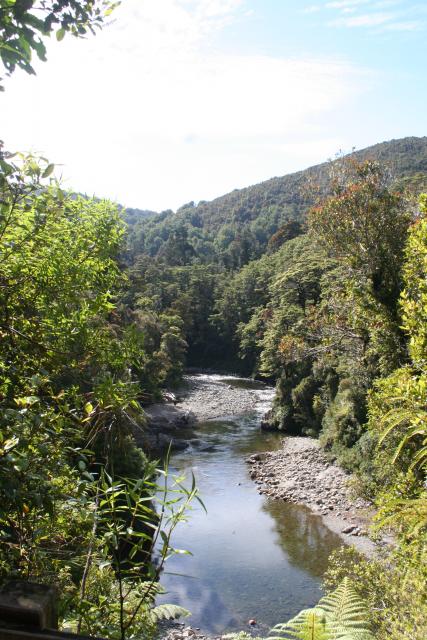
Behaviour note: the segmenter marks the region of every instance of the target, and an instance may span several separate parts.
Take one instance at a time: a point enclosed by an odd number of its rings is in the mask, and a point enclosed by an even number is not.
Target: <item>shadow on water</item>
[[[207,513],[195,506],[188,522],[178,527],[174,540],[175,547],[189,549],[193,556],[175,556],[171,558],[162,577],[162,583],[168,592],[160,601],[180,604],[192,612],[190,623],[208,633],[218,633],[247,627],[248,620],[254,618],[258,621],[257,632],[264,635],[273,624],[293,617],[300,609],[312,606],[320,597],[320,580],[331,552],[342,544],[340,538],[325,527],[321,519],[304,507],[270,500],[258,494],[256,485],[250,480],[244,458],[256,451],[278,449],[282,440],[278,434],[262,433],[259,428],[260,412],[256,410],[240,415],[198,424],[191,432],[191,448],[172,456],[171,464],[178,471],[190,476],[194,473]],[[260,408],[265,411],[266,399],[271,398],[273,392],[259,383],[237,379],[239,388],[251,388],[258,396]],[[231,385],[229,377],[223,379],[223,384]]]

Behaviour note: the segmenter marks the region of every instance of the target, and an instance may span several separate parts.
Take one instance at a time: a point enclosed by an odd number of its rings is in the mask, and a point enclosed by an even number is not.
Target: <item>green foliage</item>
[[[312,294],[308,310],[303,304],[304,316],[286,327],[272,351],[280,354],[285,369],[279,384],[281,404],[286,403],[292,407],[285,415],[284,429],[301,423],[310,435],[320,432],[323,445],[349,469],[364,464],[359,441],[364,434],[366,419],[366,393],[379,373],[388,373],[397,365],[404,352],[394,301],[400,286],[399,274],[409,217],[405,211],[403,198],[387,187],[384,174],[376,163],[368,162],[364,164],[344,161],[332,165],[332,195],[328,196],[310,213],[309,222],[313,248],[318,238],[335,258],[323,258],[324,269],[313,273],[311,277],[316,296]],[[302,263],[296,291],[311,270]],[[281,300],[280,313],[287,309],[286,300]],[[313,252],[310,258],[314,267]]]
[[[142,476],[136,480],[121,478],[115,480],[102,469],[98,478],[87,484],[86,495],[95,494],[92,535],[87,551],[85,567],[78,596],[73,603],[66,625],[75,631],[122,639],[136,635],[153,636],[157,621],[190,615],[188,611],[175,605],[155,605],[156,596],[163,591],[158,581],[165,564],[171,555],[189,553],[171,546],[171,537],[176,526],[186,520],[192,499],[199,499],[194,481],[188,490],[182,483],[183,478],[170,476],[167,459],[164,468],[159,470],[154,463],[147,464]]]
[[[277,625],[273,629],[272,633],[278,634],[271,637],[275,639],[286,638],[291,638],[299,640],[331,640],[331,635],[328,631],[325,613],[321,608],[318,608],[301,611],[296,617],[286,623]]]
[[[426,239],[427,229],[427,194],[422,194],[420,198],[420,217],[415,222],[411,229],[406,250],[406,260],[404,271],[405,288],[401,300],[403,320],[403,326],[409,337],[409,350],[414,367],[424,371],[427,369],[427,286],[426,277],[427,243]]]
[[[369,628],[366,606],[354,589],[347,577],[345,578],[336,590],[322,598],[315,608],[301,611],[296,617],[286,623],[276,625],[272,630],[269,637],[275,640],[280,640],[285,638],[303,640],[375,640]]]
[[[129,264],[132,281],[132,298],[126,296],[126,305],[141,306],[155,313],[169,313],[172,308],[184,321],[183,336],[188,344],[187,364],[201,366],[208,360],[211,366],[227,367],[247,374],[259,372],[276,379],[283,371],[283,358],[276,348],[287,329],[280,326],[298,323],[301,308],[299,302],[294,310],[297,315],[294,323],[289,305],[284,309],[279,295],[274,295],[271,284],[285,271],[286,247],[304,231],[304,217],[316,200],[309,183],[317,183],[323,193],[331,193],[330,172],[340,174],[342,162],[338,161],[233,192],[211,202],[188,203],[175,212],[165,211],[157,215],[147,212],[126,214],[129,224],[125,260]],[[334,344],[344,339],[352,351],[365,349],[365,334],[369,327],[368,354],[373,362],[366,388],[377,374],[375,359],[383,374],[392,359],[398,360],[402,347],[393,302],[385,309],[382,300],[395,294],[391,281],[399,273],[391,268],[386,272],[394,293],[376,292],[373,282],[362,269],[351,286],[348,267],[343,266],[340,253],[341,272],[340,276],[341,292],[333,298],[335,308],[327,326],[319,320],[315,336],[319,333],[320,323],[329,333],[330,342],[336,326],[344,333],[344,320],[347,324],[346,336],[335,335]],[[425,170],[426,138],[409,138],[381,144],[352,156],[358,163],[374,156],[393,166],[397,178],[412,178],[413,171],[421,173]],[[394,189],[383,189],[373,175],[365,177],[377,199],[376,204],[386,217],[387,201],[397,204],[387,219],[388,229],[392,227],[392,212],[397,221],[405,220],[405,213],[400,211],[402,199]],[[316,258],[320,249],[311,242],[312,265],[309,250],[297,268],[297,281],[310,280],[326,303],[331,293],[316,281]],[[377,254],[383,255],[383,265],[389,262],[388,245],[384,238]],[[402,237],[396,228],[395,241],[401,247]],[[266,324],[268,328],[265,347],[262,341]],[[355,297],[360,313],[354,318]],[[375,304],[376,321],[370,322]],[[356,319],[362,332],[355,328]],[[382,278],[378,271],[375,281]],[[285,318],[279,318],[282,308]],[[367,196],[370,188],[364,187]]]
[[[215,280],[215,271],[202,265],[172,267],[164,265],[141,256],[129,270],[130,287],[122,299],[127,309],[131,308],[144,331],[146,346],[154,350],[153,357],[159,357],[159,363],[149,375],[156,375],[156,371],[164,373],[163,380],[167,383],[178,382],[187,351],[194,361],[203,360],[209,356],[209,351],[215,351],[215,341],[213,330],[208,321],[209,316],[212,311]]]
[[[67,32],[77,37],[84,37],[88,32],[95,33],[96,28],[101,28],[112,11],[120,3],[106,0],[1,0],[0,5],[0,58],[9,76],[18,67],[31,74],[35,73],[32,63],[32,58],[35,53],[40,60],[46,61],[46,47],[43,40],[56,31],[56,40],[62,40]]]
[[[354,269],[359,270],[372,281],[373,292],[376,298],[387,305],[393,306],[400,291],[400,270],[407,229],[410,219],[401,193],[390,190],[388,177],[379,162],[367,161],[361,164],[349,160],[334,166],[335,172],[332,182],[332,195],[310,211],[309,224],[312,230],[325,244],[333,254],[344,259]]]
[[[427,267],[427,242],[426,199],[424,195],[421,199],[422,217],[411,227],[406,250],[406,260],[404,268],[405,289],[401,297],[403,326],[408,335],[410,362],[404,367],[397,369],[388,377],[378,380],[370,398],[370,429],[378,440],[375,481],[378,488],[380,509],[378,519],[380,527],[392,527],[405,542],[409,540],[412,545],[422,547],[426,544],[427,526],[425,478],[427,469],[427,411],[426,407],[427,375],[427,344],[425,326],[427,315],[427,291],[426,287]]]
[[[250,262],[229,279],[220,278],[215,293],[215,313],[210,317],[230,350],[239,348],[239,355],[247,371],[277,379],[277,394],[269,425],[292,433],[321,434],[323,445],[349,469],[363,465],[368,469],[358,443],[365,433],[366,413],[366,394],[376,376],[389,373],[400,364],[404,355],[404,345],[391,293],[387,300],[377,292],[377,270],[359,264],[351,252],[362,243],[355,237],[347,238],[341,229],[342,247],[334,249],[335,257],[328,257],[324,247],[317,242],[318,228],[313,218],[311,235],[302,235],[286,241],[271,254]],[[341,195],[328,197],[318,209],[326,223],[336,215],[352,228],[352,217],[359,219],[359,211],[365,201],[372,200],[371,222],[368,253],[375,244],[376,256],[371,264],[383,262],[383,267],[388,269],[389,253],[393,253],[395,262],[388,276],[395,277],[395,289],[400,286],[398,262],[403,260],[403,247],[409,218],[405,211],[403,198],[387,187],[384,175],[376,164],[352,165],[352,174],[340,164],[333,163],[332,187]],[[383,220],[387,220],[389,235],[381,238]],[[383,218],[377,220],[379,209]],[[331,237],[330,245],[337,239]],[[338,232],[338,224],[332,230]]]
[[[174,552],[169,537],[197,494],[194,484],[190,491],[153,464],[136,445],[131,432],[145,424],[140,401],[159,394],[160,384],[180,376],[184,348],[181,317],[171,313],[154,318],[155,339],[149,335],[137,310],[126,310],[120,299],[127,281],[117,262],[125,229],[116,205],[105,201],[95,201],[65,193],[52,176],[53,166],[32,156],[0,154],[0,335],[0,577],[22,577],[57,584],[61,595],[59,610],[74,629],[123,639],[137,632],[151,635],[157,619],[184,613],[177,608],[153,607],[160,573],[167,558]],[[153,479],[162,473],[167,485],[159,486]],[[153,564],[154,553],[159,553],[158,564]]]
[[[414,553],[412,547],[405,545],[382,557],[369,560],[362,556],[353,548],[343,547],[331,556],[325,582],[327,589],[334,589],[346,577],[350,580],[356,591],[366,604],[367,618],[377,640],[424,640],[427,621],[427,610],[425,594],[426,574],[426,559],[425,554]]]
[[[215,313],[211,318],[231,348],[238,346],[240,356],[249,371],[277,379],[277,394],[269,425],[292,433],[321,434],[323,445],[349,469],[365,463],[358,442],[364,436],[366,420],[366,394],[376,376],[390,373],[404,358],[404,345],[394,302],[400,285],[400,267],[409,219],[403,197],[388,187],[385,174],[376,163],[370,162],[360,165],[345,162],[332,163],[331,187],[334,193],[325,199],[310,219],[311,233],[286,241],[272,254],[250,262],[216,289]],[[334,256],[330,258],[325,251],[332,247]],[[369,220],[362,225],[361,211]],[[389,231],[383,235],[384,224]]]
[[[377,379],[369,397],[369,437],[376,446],[369,454],[371,461],[369,478],[364,487],[377,504],[376,530],[392,532],[397,545],[383,557],[367,562],[348,550],[337,554],[332,560],[327,579],[328,586],[334,586],[345,575],[351,578],[362,596],[367,600],[371,620],[378,640],[420,640],[424,638],[427,621],[427,607],[425,598],[427,533],[426,452],[426,417],[427,345],[425,337],[426,303],[427,298],[425,288],[427,247],[426,200],[424,195],[421,199],[421,216],[410,228],[405,251],[405,261],[403,267],[404,288],[400,300],[404,329],[408,337],[409,364],[394,369],[390,375]]]
[[[175,214],[148,215],[142,223],[135,222],[128,237],[127,276],[118,265],[124,234],[123,219],[114,204],[65,194],[53,178],[53,166],[46,161],[2,152],[0,182],[0,330],[2,341],[0,353],[0,497],[1,573],[57,582],[64,594],[60,607],[73,630],[120,638],[138,634],[151,635],[157,618],[184,613],[174,608],[154,608],[160,569],[174,551],[170,536],[197,494],[194,486],[187,492],[179,482],[163,494],[154,479],[157,470],[135,446],[131,431],[144,425],[141,403],[159,396],[161,385],[179,383],[187,352],[190,363],[241,362],[242,369],[277,380],[277,396],[271,424],[289,432],[320,436],[324,447],[351,469],[357,467],[369,477],[369,491],[375,496],[382,481],[384,492],[378,499],[382,527],[393,527],[412,559],[421,558],[425,527],[424,452],[425,400],[425,219],[411,227],[405,265],[401,271],[408,219],[401,196],[388,188],[376,164],[367,164],[335,188],[317,212],[319,226],[306,235],[296,219],[313,199],[302,192],[303,175],[269,181],[267,193],[260,186],[212,203],[188,204]],[[343,637],[356,603],[346,584],[311,613],[303,613],[281,631],[301,637],[317,628],[319,637]],[[404,330],[409,334],[411,363],[402,367],[406,347],[396,305],[402,272],[407,286],[402,298]],[[375,378],[384,375],[370,401],[371,420],[382,427],[366,432],[366,396]],[[372,463],[372,452],[379,441],[378,463]],[[349,601],[344,619],[338,602]],[[326,185],[326,168],[317,173]],[[419,579],[413,560],[410,574]],[[159,554],[160,563],[153,565],[153,553]],[[209,217],[214,205],[218,216]]]
[[[276,256],[264,256],[263,257],[246,265],[232,277],[220,278],[215,293],[215,302],[214,311],[210,319],[217,328],[222,340],[232,349],[239,351],[239,355],[250,371],[256,370],[257,359],[260,351],[258,338],[262,330],[264,307],[269,297],[269,285],[276,266]]]
[[[340,384],[337,393],[327,408],[323,417],[322,426],[321,442],[324,447],[338,451],[339,446],[345,449],[351,449],[359,440],[363,432],[363,425],[366,419],[365,402],[363,390],[358,389],[354,382],[344,379]],[[344,456],[341,451],[341,458]]]
[[[109,333],[108,317],[114,307],[111,290],[120,280],[116,259],[123,231],[116,209],[110,202],[95,203],[67,197],[51,177],[51,165],[46,161],[37,162],[34,157],[16,156],[15,160],[2,153],[1,160],[0,250],[2,258],[0,266],[0,329],[2,340],[0,355],[0,421],[2,450],[2,463],[0,471],[0,527],[2,539],[2,571],[35,576],[57,572],[61,553],[67,558],[87,534],[87,513],[66,518],[76,510],[69,500],[78,495],[80,472],[75,466],[79,446],[86,441],[92,419],[89,398],[95,407],[94,387],[106,374],[107,354],[103,348]],[[131,400],[127,397],[120,406],[124,411]],[[110,371],[119,376],[123,368]],[[80,522],[80,531],[72,524]]]
[[[275,178],[247,188],[236,190],[210,202],[188,203],[175,212],[165,211],[155,216],[133,216],[129,218],[130,226],[128,238],[128,258],[133,264],[139,255],[158,256],[168,239],[185,230],[186,241],[192,246],[193,252],[187,254],[187,264],[218,264],[230,271],[240,270],[247,262],[261,257],[266,250],[274,252],[285,242],[299,234],[308,209],[314,204],[314,196],[307,187],[311,183],[317,183],[324,192],[329,182],[330,165],[326,163],[315,167],[282,177]],[[379,160],[382,164],[393,167],[395,178],[413,180],[416,174],[427,175],[427,138],[407,138],[379,144],[353,154],[358,162],[374,158]]]

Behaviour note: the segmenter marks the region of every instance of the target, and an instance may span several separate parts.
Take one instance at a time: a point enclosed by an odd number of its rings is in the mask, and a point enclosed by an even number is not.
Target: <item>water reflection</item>
[[[307,508],[303,506],[266,500],[262,507],[263,511],[270,514],[274,522],[274,527],[278,537],[278,543],[288,556],[289,562],[298,567],[308,572],[313,576],[321,577],[327,568],[327,561],[330,554],[341,542],[339,536],[325,527],[320,516],[315,515]]]

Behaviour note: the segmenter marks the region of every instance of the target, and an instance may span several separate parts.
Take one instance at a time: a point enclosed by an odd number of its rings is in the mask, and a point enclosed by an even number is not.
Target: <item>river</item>
[[[245,458],[252,453],[278,449],[281,439],[279,434],[260,432],[260,418],[270,406],[274,392],[272,388],[251,380],[228,376],[204,376],[221,394],[221,388],[249,389],[254,399],[249,409],[233,415],[197,423],[192,429],[183,430],[179,436],[191,442],[190,447],[171,456],[171,470],[195,477],[207,513],[195,504],[187,522],[178,526],[173,539],[174,546],[191,551],[191,556],[173,556],[166,564],[161,581],[167,592],[160,600],[181,605],[191,611],[192,615],[188,620],[191,626],[211,634],[248,628],[249,618],[257,621],[256,632],[263,636],[273,624],[290,619],[300,610],[314,605],[321,596],[320,585],[330,552],[342,545],[342,540],[324,525],[321,518],[305,507],[269,499],[259,494],[256,485],[250,478]]]

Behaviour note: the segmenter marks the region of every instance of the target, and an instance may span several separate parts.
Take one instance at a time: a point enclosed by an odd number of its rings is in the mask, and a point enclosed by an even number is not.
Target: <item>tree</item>
[[[8,74],[11,75],[17,67],[31,74],[35,73],[32,63],[32,58],[35,53],[40,60],[46,61],[46,47],[43,41],[55,31],[57,40],[62,40],[67,32],[77,37],[84,37],[88,32],[93,33],[104,25],[106,19],[119,3],[111,0],[0,0],[0,58]]]
[[[407,229],[411,220],[405,200],[401,193],[390,189],[387,173],[378,162],[368,161],[361,163],[349,161],[343,165],[344,170],[332,179],[332,194],[309,212],[309,226],[313,235],[321,240],[333,255],[344,260],[351,268],[359,271],[370,280],[375,297],[390,308],[394,308],[401,289],[401,269]]]

